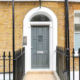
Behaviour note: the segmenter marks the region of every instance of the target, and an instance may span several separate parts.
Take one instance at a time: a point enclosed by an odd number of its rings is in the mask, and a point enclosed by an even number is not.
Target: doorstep
[[[24,80],[60,80],[56,72],[51,72],[47,71],[43,72],[45,71],[38,72],[37,70],[37,72],[33,71],[34,72],[29,72],[25,75]]]

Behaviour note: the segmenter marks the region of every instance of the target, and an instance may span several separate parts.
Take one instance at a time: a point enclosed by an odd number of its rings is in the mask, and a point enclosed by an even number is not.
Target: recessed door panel
[[[49,68],[49,26],[45,26],[41,25],[43,26],[32,26],[31,29],[31,64],[32,68],[36,68],[34,69],[39,68]]]

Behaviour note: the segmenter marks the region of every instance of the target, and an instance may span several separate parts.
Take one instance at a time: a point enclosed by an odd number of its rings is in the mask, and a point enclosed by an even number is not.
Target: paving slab
[[[24,80],[57,80],[53,72],[28,72],[25,76]]]

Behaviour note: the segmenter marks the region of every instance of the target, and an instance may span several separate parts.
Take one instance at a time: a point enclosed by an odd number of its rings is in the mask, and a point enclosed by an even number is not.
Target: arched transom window
[[[33,17],[32,17],[31,21],[50,21],[50,20],[47,16],[40,14],[41,15],[37,15]]]

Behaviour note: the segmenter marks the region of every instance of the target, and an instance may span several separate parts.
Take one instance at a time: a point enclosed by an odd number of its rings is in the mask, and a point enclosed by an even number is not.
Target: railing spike
[[[78,51],[79,57],[79,80],[80,80],[80,47]]]

